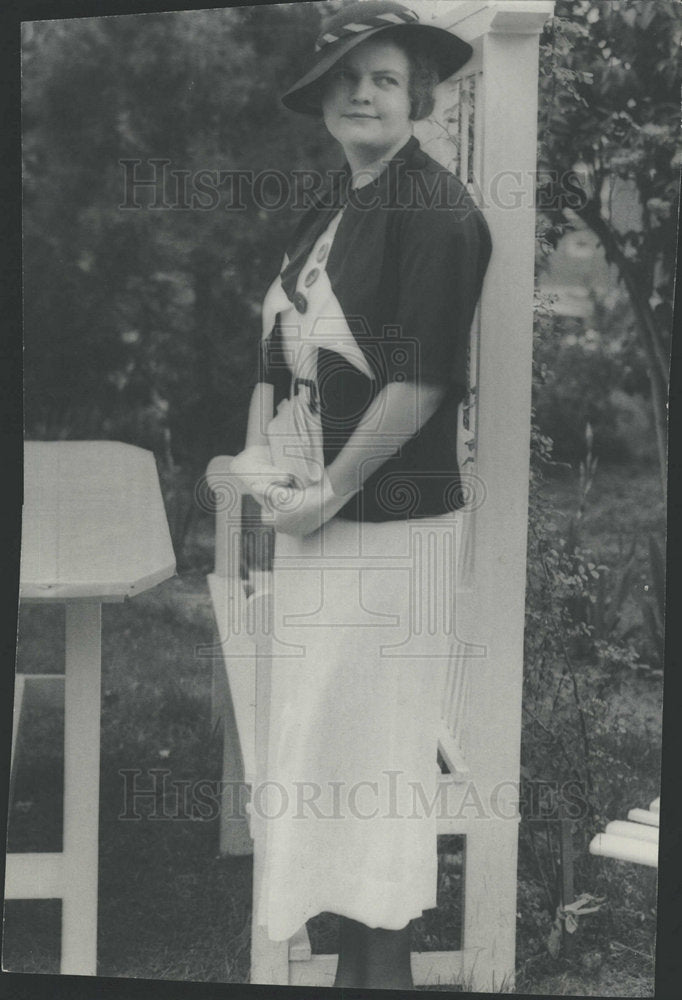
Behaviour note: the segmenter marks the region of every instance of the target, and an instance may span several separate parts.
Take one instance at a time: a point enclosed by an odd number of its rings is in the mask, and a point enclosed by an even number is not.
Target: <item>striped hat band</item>
[[[405,7],[402,11],[388,12],[364,18],[361,22],[351,22],[338,27],[333,32],[328,31],[319,36],[314,46],[317,53],[327,46],[345,37],[379,27],[384,27],[419,21],[418,15]]]
[[[321,100],[321,82],[332,66],[367,39],[385,37],[384,31],[395,28],[401,40],[423,47],[433,62],[439,81],[445,80],[458,70],[472,55],[473,49],[467,42],[440,26],[422,23],[417,13],[396,0],[358,0],[345,6],[320,24],[312,66],[282,95],[281,101],[289,110],[318,117],[322,115]]]

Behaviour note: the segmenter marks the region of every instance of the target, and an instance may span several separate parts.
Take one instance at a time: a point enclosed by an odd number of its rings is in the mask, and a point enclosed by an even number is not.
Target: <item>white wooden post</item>
[[[249,607],[250,623],[254,626],[256,637],[256,702],[258,709],[255,725],[256,751],[256,773],[251,801],[251,827],[254,840],[253,896],[251,947],[251,966],[250,983],[257,984],[288,985],[290,981],[289,968],[289,941],[271,941],[265,927],[257,925],[257,909],[263,883],[265,863],[266,829],[267,817],[258,813],[265,808],[265,799],[262,793],[268,780],[267,761],[271,703],[271,643],[270,627],[273,611],[273,595],[271,591],[253,597]]]
[[[443,829],[466,834],[464,940],[461,952],[413,954],[415,983],[462,981],[467,989],[477,991],[512,991],[514,984],[519,780],[531,398],[538,61],[538,35],[555,7],[549,0],[419,0],[415,5],[421,15],[471,42],[475,55],[461,72],[450,97],[467,94],[458,122],[459,157],[453,166],[452,148],[437,125],[422,122],[415,130],[426,149],[469,182],[469,166],[473,172],[473,187],[490,227],[494,249],[481,298],[470,381],[475,387],[475,473],[485,490],[485,501],[467,516],[470,558],[463,588],[457,593],[456,630],[463,674],[452,674],[452,710],[445,719],[455,781],[449,785],[462,820],[444,822]],[[292,940],[289,959],[282,944],[268,941],[262,928],[253,928],[251,982],[328,984],[337,956],[310,956],[304,932]],[[258,650],[257,732],[267,733],[267,652],[264,663]],[[254,878],[257,897],[262,871],[262,827],[251,818],[255,837]],[[463,718],[462,733],[452,733],[450,715]],[[468,146],[473,112],[473,150]],[[461,759],[459,737],[466,747],[465,759]],[[432,138],[443,155],[429,147]],[[457,781],[471,778],[471,788]]]
[[[61,974],[96,975],[98,882],[98,849],[100,750],[101,657],[101,605],[99,601],[78,600],[66,602],[65,728],[64,733],[64,807],[63,830],[65,882],[63,890]]]
[[[232,456],[220,456],[213,459],[207,470],[206,482],[216,497],[216,547],[215,570],[208,579],[219,639],[218,643],[208,650],[213,659],[212,716],[223,727],[223,778],[227,788],[221,804],[220,850],[232,854],[253,853],[251,952],[250,983],[285,985],[289,982],[289,941],[272,942],[263,926],[257,926],[257,906],[263,880],[265,856],[265,823],[258,811],[261,803],[260,789],[266,781],[270,703],[270,679],[272,595],[268,586],[247,598],[239,572],[241,523],[240,496],[243,488],[230,471]],[[250,817],[248,823],[234,816],[234,789],[242,782],[251,786]]]
[[[222,735],[222,779],[219,843],[221,853],[240,855],[253,853],[253,844],[247,819],[240,815],[244,786],[252,780],[255,770],[255,637],[246,633],[244,617],[246,597],[240,573],[241,525],[241,487],[229,471],[232,455],[214,458],[207,471],[206,483],[213,495],[212,503],[216,513],[215,569],[208,579],[216,622],[217,642],[198,653],[212,658],[212,729],[220,728]]]
[[[486,498],[474,515],[472,590],[458,604],[460,638],[486,647],[485,655],[470,663],[476,681],[471,684],[466,740],[478,800],[484,804],[485,818],[472,820],[467,831],[464,948],[467,956],[480,955],[470,966],[470,987],[476,991],[514,989],[519,774],[531,401],[538,64],[538,36],[554,5],[543,0],[508,0],[494,3],[465,3],[453,8],[447,27],[476,45],[482,62],[481,92],[476,94],[477,139],[481,149],[474,161],[481,175],[473,177],[493,240],[493,251],[481,299],[476,386],[476,473],[485,486]]]

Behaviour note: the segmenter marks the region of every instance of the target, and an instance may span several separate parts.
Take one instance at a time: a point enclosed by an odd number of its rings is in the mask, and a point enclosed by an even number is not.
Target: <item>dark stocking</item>
[[[366,938],[364,978],[364,987],[380,989],[400,989],[409,990],[414,988],[411,970],[410,955],[410,924],[400,930],[374,929],[364,928]]]
[[[334,986],[386,989],[414,989],[410,960],[410,925],[397,931],[380,928],[374,929],[348,918],[340,917],[339,942],[339,959]]]
[[[339,931],[338,962],[334,986],[341,987],[357,987],[363,985],[364,971],[364,949],[363,934],[368,928],[363,924],[340,915],[339,920]]]

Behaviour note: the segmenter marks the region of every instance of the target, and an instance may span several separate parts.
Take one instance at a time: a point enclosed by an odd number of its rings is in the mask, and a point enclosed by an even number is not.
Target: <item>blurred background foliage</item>
[[[322,125],[282,111],[277,95],[298,75],[301,51],[311,47],[316,30],[318,3],[27,23],[24,27],[23,51],[25,356],[25,416],[27,437],[117,437],[170,455],[176,465],[202,468],[212,455],[241,448],[249,389],[255,372],[260,300],[279,268],[294,210],[264,211],[243,184],[242,209],[228,209],[233,199],[228,181],[217,206],[189,208],[198,171],[290,171],[331,166],[338,160]],[[134,171],[135,180],[157,177],[165,181],[165,207],[153,209],[154,192],[139,185],[132,194],[123,187]],[[265,197],[277,197],[277,187],[265,188]],[[180,172],[186,172],[185,188],[177,183]],[[139,161],[126,169],[122,160]],[[119,207],[135,201],[141,208]]]
[[[679,133],[681,8],[674,0],[559,0],[541,41],[540,85],[539,182],[541,249],[549,256],[563,238],[580,230],[592,236],[594,252],[584,254],[588,269],[604,260],[609,268],[607,280],[597,294],[594,309],[582,311],[582,329],[569,331],[569,341],[560,343],[561,350],[544,347],[547,363],[556,369],[556,379],[541,390],[539,409],[562,457],[574,460],[582,454],[575,449],[588,419],[592,421],[596,452],[604,457],[643,459],[642,435],[634,441],[627,421],[632,409],[622,395],[641,398],[652,423],[650,454],[657,457],[662,481],[666,475],[667,398],[682,150]],[[570,176],[581,197],[570,208],[561,196],[563,179]],[[574,400],[576,421],[566,409],[567,399]],[[619,409],[626,421],[618,428]],[[590,284],[589,273],[583,274],[584,285]]]

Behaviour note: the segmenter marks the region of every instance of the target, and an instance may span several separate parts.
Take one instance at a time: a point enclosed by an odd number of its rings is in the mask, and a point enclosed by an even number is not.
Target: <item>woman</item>
[[[428,614],[434,594],[413,594],[415,574],[405,567],[428,530],[451,535],[462,499],[455,447],[457,408],[465,393],[468,334],[491,249],[488,229],[461,182],[421,150],[411,123],[431,114],[435,84],[453,74],[471,56],[470,46],[449,32],[421,23],[410,9],[388,0],[368,0],[345,7],[323,26],[313,66],[282,98],[289,110],[320,117],[345,154],[344,169],[319,191],[294,232],[282,268],[264,300],[261,366],[250,409],[246,447],[232,467],[275,521],[274,635],[267,793],[259,801],[268,823],[263,888],[256,917],[274,941],[288,938],[309,918],[324,910],[341,915],[336,986],[411,988],[409,921],[436,904],[436,816],[423,805],[435,797],[441,666],[449,651],[447,630],[439,626],[415,646],[415,616]]]

